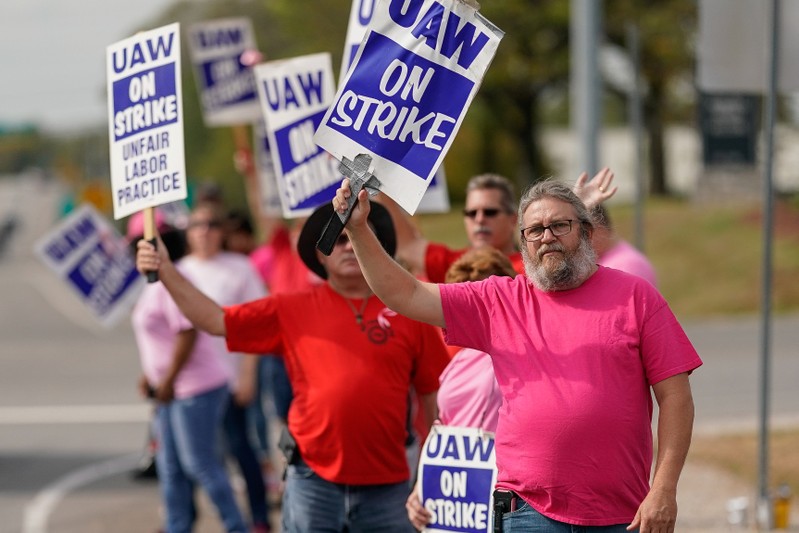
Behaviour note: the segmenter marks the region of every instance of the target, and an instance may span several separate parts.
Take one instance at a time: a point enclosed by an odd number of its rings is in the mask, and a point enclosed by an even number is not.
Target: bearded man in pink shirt
[[[651,284],[635,276],[597,265],[591,242],[593,223],[585,206],[567,186],[548,179],[531,186],[520,200],[519,213],[526,276],[511,278],[494,277],[478,282],[440,285],[419,281],[389,258],[365,223],[370,207],[367,194],[362,191],[346,229],[364,274],[373,291],[392,309],[411,318],[443,327],[449,343],[490,353],[503,400],[496,433],[497,483],[495,494],[495,521],[506,531],[535,531],[571,533],[575,526],[581,531],[661,533],[673,531],[677,516],[676,489],[691,439],[694,409],[688,375],[702,362],[662,296]],[[651,390],[658,404],[658,453],[651,487],[649,482],[653,456]],[[351,190],[346,179],[332,202],[337,211],[344,212]]]

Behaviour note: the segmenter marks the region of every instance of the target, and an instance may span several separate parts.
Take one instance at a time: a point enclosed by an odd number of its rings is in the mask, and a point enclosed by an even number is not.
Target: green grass
[[[698,204],[684,200],[648,200],[644,208],[644,248],[658,273],[659,287],[677,316],[681,318],[760,312],[762,302],[763,229],[760,204],[716,205]],[[799,311],[799,200],[777,202],[773,250],[773,276],[772,309],[777,312]],[[418,215],[417,222],[428,239],[456,246],[464,246],[468,243],[464,233],[460,206],[454,206],[448,215]],[[632,242],[634,234],[634,208],[630,205],[611,207],[610,211],[619,234]]]
[[[715,437],[698,437],[693,440],[689,454],[690,459],[723,469],[735,475],[753,486],[757,485],[759,473],[758,464],[758,443],[757,436],[753,434],[740,434]],[[769,436],[769,485],[773,488],[786,483],[792,490],[793,494],[799,493],[799,430],[781,430],[771,432]]]

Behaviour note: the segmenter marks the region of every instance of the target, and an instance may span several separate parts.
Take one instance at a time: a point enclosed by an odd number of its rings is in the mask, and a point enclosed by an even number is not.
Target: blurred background
[[[3,0],[0,17],[0,302],[0,531],[155,531],[158,525],[157,487],[132,483],[125,472],[139,456],[149,411],[136,394],[137,358],[128,320],[105,329],[33,258],[32,243],[78,205],[89,203],[112,218],[108,149],[105,47],[142,30],[234,16],[250,17],[265,60],[329,51],[338,73],[352,3],[345,0],[138,0]],[[754,504],[759,478],[758,424],[764,264],[764,225],[773,220],[771,309],[777,315],[768,336],[774,361],[772,382],[768,383],[773,419],[770,428],[769,491],[782,485],[799,492],[799,241],[799,98],[789,90],[777,93],[773,153],[773,213],[766,212],[764,190],[766,100],[762,91],[710,93],[697,85],[701,3],[696,0],[597,0],[596,80],[586,89],[597,101],[596,166],[614,169],[619,191],[609,204],[619,234],[643,248],[658,271],[659,287],[707,361],[695,378],[698,431],[686,474],[682,531],[712,531],[754,526]],[[551,174],[571,182],[587,166],[574,107],[575,11],[581,2],[573,0],[484,0],[480,12],[506,34],[444,163],[453,211],[415,217],[428,239],[466,246],[460,213],[466,181],[475,174],[494,171],[512,179],[518,188]],[[189,186],[217,182],[228,205],[247,210],[244,183],[232,164],[235,140],[230,128],[205,127],[186,46],[182,47],[185,151]],[[735,497],[749,497],[742,519],[727,508]]]

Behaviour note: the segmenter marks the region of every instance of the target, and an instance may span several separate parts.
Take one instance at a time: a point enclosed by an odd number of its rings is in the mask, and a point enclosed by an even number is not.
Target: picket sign
[[[378,0],[373,6],[369,26],[342,84],[314,136],[314,141],[340,161],[353,160],[361,153],[371,156],[370,172],[381,181],[380,190],[390,196],[411,215],[415,212],[451,144],[504,34],[463,0]]]
[[[493,509],[492,494],[497,475],[494,441],[494,434],[481,429],[440,425],[433,425],[422,449],[418,470],[421,503],[432,516],[432,521],[423,531],[436,532],[455,532],[474,533],[491,531],[493,523]]]
[[[184,148],[180,32],[179,24],[175,23],[157,29],[142,32],[107,47],[106,55],[109,122],[110,168],[114,218],[118,220],[139,211],[144,211],[144,237],[151,241],[154,237],[154,213],[152,208],[158,205],[184,199],[187,195]],[[150,273],[147,280],[153,282],[158,278],[154,273]]]
[[[260,110],[254,76],[250,67],[242,58],[243,54],[257,49],[253,28],[250,19],[243,17],[198,22],[190,26],[188,32],[188,45],[205,124],[209,127],[246,125],[256,122],[260,115]]]
[[[306,216],[321,204],[331,200],[342,178],[337,169],[337,162],[313,142],[313,136],[334,96],[334,81],[330,53],[320,53],[264,63],[255,66],[254,71],[283,212],[283,216],[290,218]]]
[[[109,222],[90,204],[83,204],[34,243],[34,253],[80,300],[103,326],[111,327],[128,314],[142,287],[142,279],[137,272],[126,242]]]
[[[347,32],[339,77],[339,86],[343,85],[347,73],[365,36],[374,11],[377,0],[353,0]],[[445,171],[442,163],[431,181],[417,208],[417,213],[448,213],[451,207],[449,198]]]

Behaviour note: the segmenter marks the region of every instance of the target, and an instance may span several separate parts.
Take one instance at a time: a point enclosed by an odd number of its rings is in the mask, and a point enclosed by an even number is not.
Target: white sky
[[[62,132],[107,123],[105,80],[105,50],[108,45],[127,37],[169,7],[170,0],[0,0],[0,124],[34,123],[48,131]]]

